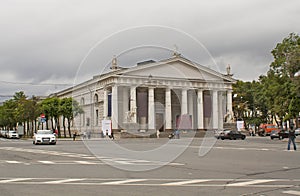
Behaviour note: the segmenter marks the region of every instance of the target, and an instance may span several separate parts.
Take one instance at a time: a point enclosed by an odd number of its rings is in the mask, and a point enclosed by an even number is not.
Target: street
[[[244,140],[217,140],[204,156],[199,156],[199,148],[203,142],[203,138],[194,138],[188,146],[185,138],[169,140],[165,138],[137,139],[125,139],[115,140],[101,139],[86,141],[59,140],[56,145],[33,145],[31,140],[14,140],[0,139],[0,195],[8,196],[21,195],[123,195],[230,195],[300,195],[300,157],[299,151],[287,151],[287,140],[272,140],[268,137],[248,137]],[[147,158],[149,153],[160,149],[163,157],[167,157],[167,152],[161,147],[168,144],[171,149],[178,149],[181,153],[171,161],[164,159],[157,160],[152,157]],[[140,155],[131,157],[114,151],[111,148],[112,144]],[[103,151],[98,151],[100,147]]]

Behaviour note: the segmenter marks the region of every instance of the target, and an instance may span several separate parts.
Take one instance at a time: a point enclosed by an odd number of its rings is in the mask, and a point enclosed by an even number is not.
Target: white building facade
[[[108,73],[96,76],[92,79],[68,89],[55,93],[59,98],[66,97],[72,97],[79,102],[85,112],[75,117],[73,124],[72,129],[81,132],[86,131],[101,132],[101,124],[102,120],[111,120],[113,131],[132,130],[140,132],[144,132],[156,130],[164,131],[177,129],[196,130],[219,129],[223,128],[224,117],[227,114],[232,114],[232,84],[236,83],[229,74],[225,75],[193,62],[179,55],[175,55],[168,59],[157,62],[151,61],[140,63],[130,68],[122,68],[118,67],[116,59],[112,61],[112,70]]]

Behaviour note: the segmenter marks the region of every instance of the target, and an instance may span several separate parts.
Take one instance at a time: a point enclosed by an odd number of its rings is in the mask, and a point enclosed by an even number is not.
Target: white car
[[[295,135],[297,136],[300,135],[300,128],[297,128],[295,131]]]
[[[52,130],[37,130],[37,133],[34,133],[33,140],[33,144],[51,144],[55,145],[57,141],[55,133],[54,134]]]
[[[9,130],[7,133],[7,138],[11,139],[12,138],[19,139],[19,135],[16,131],[12,130]]]

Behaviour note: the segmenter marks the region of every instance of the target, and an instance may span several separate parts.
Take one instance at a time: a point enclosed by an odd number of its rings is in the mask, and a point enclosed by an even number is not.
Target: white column
[[[122,116],[123,122],[127,122],[127,116],[129,109],[130,111],[129,106],[129,91],[128,87],[122,87],[123,98],[122,102],[123,106]]]
[[[103,119],[106,119],[108,114],[108,94],[107,89],[104,88],[103,91]]]
[[[203,91],[202,89],[198,89],[197,96],[197,115],[198,113],[197,118],[198,116],[197,122],[198,126],[196,127],[199,129],[204,129],[204,116],[203,101]]]
[[[218,94],[218,129],[223,129],[224,113],[223,108],[224,92],[220,92],[222,93]]]
[[[188,114],[187,99],[187,89],[182,89],[181,108],[181,115],[186,114]]]
[[[165,94],[165,118],[166,122],[165,129],[172,129],[172,118],[171,103],[171,89],[167,88]]]
[[[148,90],[148,129],[150,130],[154,130],[155,128],[155,110],[154,106],[155,108],[154,101],[154,89],[153,87],[149,87]]]
[[[233,113],[232,110],[233,112],[232,107],[232,90],[231,89],[227,91],[227,113],[228,111],[231,115]]]
[[[111,97],[112,101],[112,129],[118,129],[118,89],[117,85],[114,85],[112,88],[112,99]]]
[[[133,114],[131,117],[131,122],[136,123],[137,121],[137,104],[136,99],[137,101],[136,96],[136,87],[131,87],[130,90],[130,111],[134,113]]]
[[[213,113],[213,127],[211,128],[215,129],[218,129],[218,108],[219,110],[218,105],[218,92],[217,90],[213,90],[213,101],[212,105]]]
[[[190,128],[194,129],[194,112],[193,97],[194,99],[193,95],[194,93],[192,92],[195,92],[191,90],[187,92],[188,96],[188,114],[192,116],[192,127]]]

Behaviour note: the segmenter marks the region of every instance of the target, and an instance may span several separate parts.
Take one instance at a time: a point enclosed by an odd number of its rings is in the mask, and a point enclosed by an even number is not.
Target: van
[[[274,124],[261,124],[259,127],[258,134],[259,136],[263,136],[270,135],[271,132],[275,130],[276,131],[280,131],[280,129]]]

